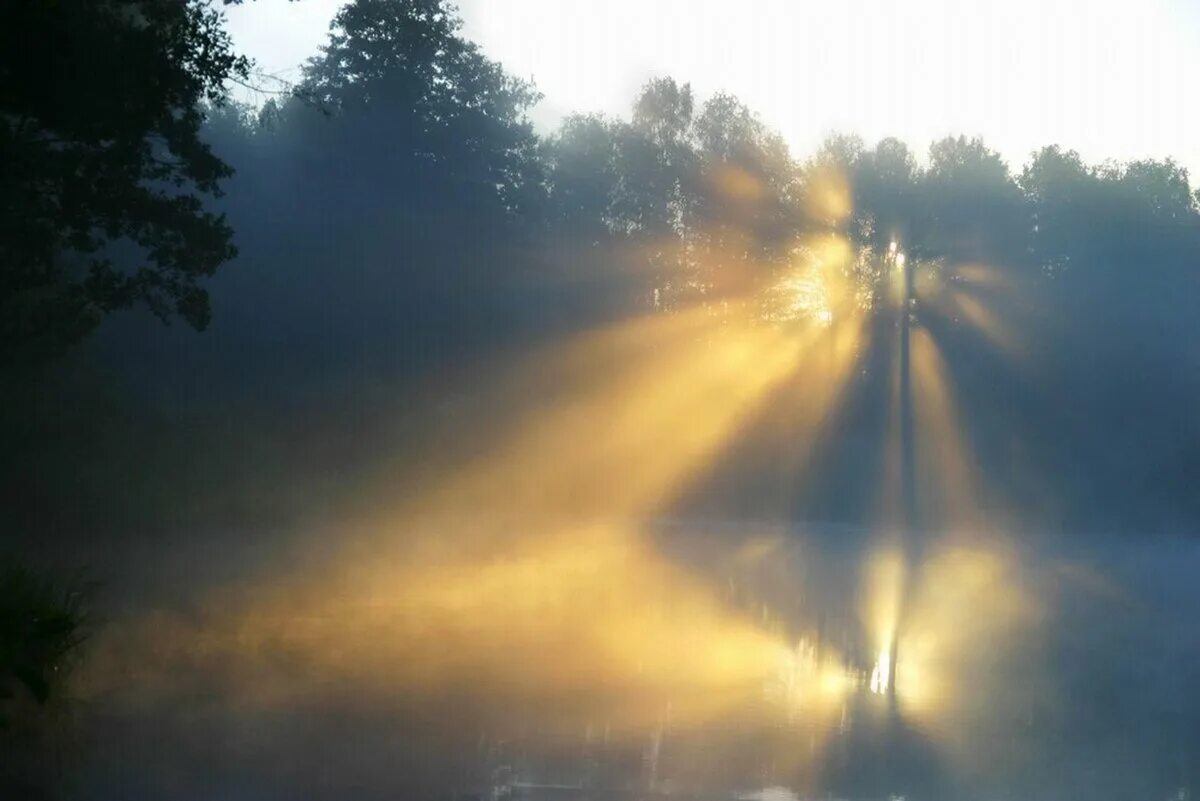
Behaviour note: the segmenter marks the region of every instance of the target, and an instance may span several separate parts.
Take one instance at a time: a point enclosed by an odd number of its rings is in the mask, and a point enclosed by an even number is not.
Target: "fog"
[[[83,191],[68,181],[51,211],[13,201],[49,193],[41,173],[4,178],[5,268],[41,259],[43,231],[67,265],[5,287],[3,477],[7,557],[81,590],[86,638],[31,682],[20,639],[0,661],[3,772],[14,797],[95,799],[904,798],[916,799],[1187,798],[1200,784],[1200,696],[1195,686],[1200,452],[1197,250],[1200,209],[1184,168],[1170,158],[1089,164],[1064,141],[1008,161],[977,137],[906,143],[839,134],[801,153],[735,96],[694,91],[685,74],[648,80],[621,115],[568,115],[552,133],[536,133],[529,117],[538,95],[466,39],[454,13],[437,0],[355,0],[339,11],[323,52],[260,107],[199,94],[196,137],[235,172],[213,183],[151,170],[137,186],[195,195],[163,218],[101,192],[94,224],[66,214]],[[48,131],[82,131],[38,109]],[[234,65],[217,82],[255,81]],[[165,153],[200,158],[168,138]]]

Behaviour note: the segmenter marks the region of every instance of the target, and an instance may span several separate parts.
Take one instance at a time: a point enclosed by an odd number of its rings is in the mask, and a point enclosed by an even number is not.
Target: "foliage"
[[[203,0],[12,0],[0,8],[0,240],[0,359],[39,359],[79,340],[108,312],[141,302],[164,320],[174,315],[201,329],[209,320],[208,298],[198,282],[235,254],[226,220],[204,208],[203,196],[213,196],[232,171],[201,139],[202,103],[221,103],[226,79],[247,76],[248,62],[234,53],[220,13]]]
[[[334,19],[329,42],[307,68],[299,93],[340,119],[329,133],[343,140],[332,145],[358,145],[355,162],[370,165],[372,179],[392,182],[404,198],[419,185],[423,203],[455,203],[469,199],[473,206],[495,204],[479,213],[515,212],[530,202],[524,194],[536,183],[536,141],[523,114],[539,98],[530,84],[509,76],[460,34],[461,21],[442,0],[359,0],[343,7]]]
[[[39,705],[45,705],[56,696],[84,637],[85,624],[82,606],[82,593],[77,586],[61,586],[19,564],[7,563],[0,567],[0,728],[10,724],[3,705],[25,692]]]

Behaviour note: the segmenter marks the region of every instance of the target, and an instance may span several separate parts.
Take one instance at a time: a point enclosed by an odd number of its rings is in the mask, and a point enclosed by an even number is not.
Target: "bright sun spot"
[[[872,693],[879,694],[884,694],[889,689],[890,681],[890,655],[889,650],[885,648],[881,651],[873,668],[870,679],[869,687]]]
[[[829,302],[829,293],[819,273],[791,274],[778,283],[777,291],[781,300],[781,311],[777,316],[782,319],[793,320],[807,319],[825,327],[833,323],[834,314]]]

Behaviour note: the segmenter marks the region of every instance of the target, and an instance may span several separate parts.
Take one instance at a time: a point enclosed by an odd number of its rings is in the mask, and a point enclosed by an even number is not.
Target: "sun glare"
[[[879,653],[871,672],[869,687],[871,692],[880,695],[887,693],[891,688],[891,654],[885,649]]]

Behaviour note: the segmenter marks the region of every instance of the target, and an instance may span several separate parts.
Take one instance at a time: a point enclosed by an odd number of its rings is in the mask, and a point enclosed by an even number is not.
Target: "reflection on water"
[[[605,530],[591,532],[577,550],[552,537],[519,553],[466,556],[435,571],[424,564],[337,567],[345,576],[277,577],[275,587],[227,588],[201,604],[112,630],[98,647],[89,702],[109,711],[114,749],[152,736],[162,757],[152,766],[116,767],[112,786],[154,786],[188,795],[202,774],[216,787],[242,788],[250,775],[272,788],[305,786],[324,773],[329,787],[310,796],[334,798],[353,777],[372,790],[363,797],[448,797],[730,798],[756,787],[785,787],[799,797],[951,797],[964,788],[1037,787],[1092,747],[1134,746],[1134,738],[1184,723],[1167,707],[1160,718],[1125,706],[1121,697],[1156,698],[1178,669],[1160,662],[1163,644],[1187,628],[1136,631],[1146,612],[1065,555],[952,550],[933,555],[912,581],[911,607],[889,650],[880,651],[879,610],[890,593],[886,556],[862,560],[825,530],[778,532],[785,543],[768,550],[740,526],[706,527],[694,566],[684,569],[665,555],[696,541],[683,521],[637,536]],[[1195,548],[1158,559],[1200,566]],[[797,582],[794,593],[768,587],[781,572]],[[1196,600],[1182,572],[1171,591]],[[1095,639],[1112,630],[1126,633],[1118,646]],[[1125,644],[1144,642],[1144,662]]]
[[[880,652],[872,669],[869,685],[871,692],[882,695],[891,689],[891,653],[889,649],[885,649]]]

